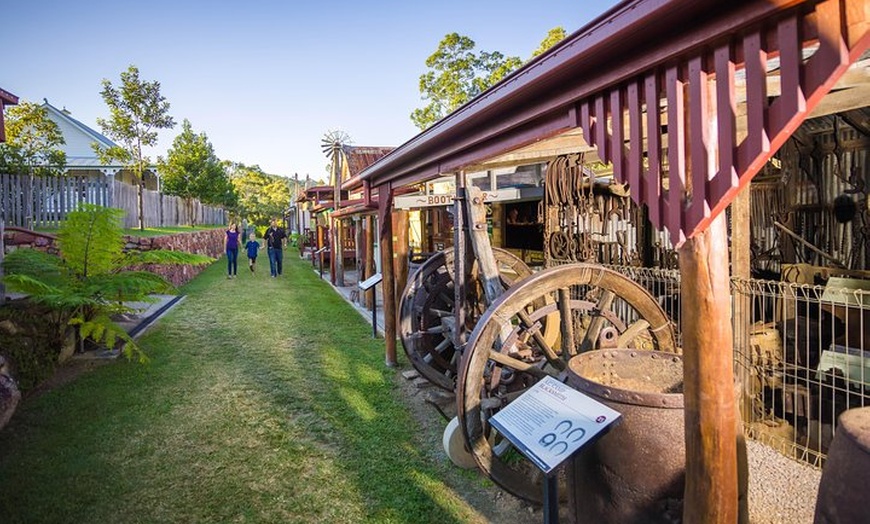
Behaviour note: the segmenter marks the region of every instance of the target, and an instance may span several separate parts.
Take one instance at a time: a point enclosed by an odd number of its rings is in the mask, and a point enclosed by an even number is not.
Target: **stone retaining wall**
[[[172,250],[205,255],[215,258],[222,256],[225,251],[225,233],[223,229],[215,229],[153,237],[143,237],[125,236],[125,250],[148,251],[158,249]],[[56,239],[54,235],[16,229],[12,228],[4,231],[4,244],[6,253],[23,248],[37,249],[53,254],[57,254]],[[135,269],[143,269],[160,275],[176,286],[180,286],[190,281],[208,266],[174,265],[148,265]]]

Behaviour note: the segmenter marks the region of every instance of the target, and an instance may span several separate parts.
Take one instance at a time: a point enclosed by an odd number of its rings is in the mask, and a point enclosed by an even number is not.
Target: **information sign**
[[[493,426],[521,452],[547,475],[569,457],[620,418],[620,413],[549,376],[540,381],[489,419]]]
[[[358,282],[358,286],[362,291],[366,291],[382,281],[382,273],[376,273],[371,277],[359,283]]]

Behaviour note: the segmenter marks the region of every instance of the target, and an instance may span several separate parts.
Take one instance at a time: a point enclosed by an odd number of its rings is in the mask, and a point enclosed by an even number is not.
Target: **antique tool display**
[[[643,221],[637,208],[631,204],[626,186],[608,183],[598,179],[585,163],[583,153],[559,156],[548,165],[545,183],[545,195],[542,214],[546,224],[544,244],[548,264],[570,262],[594,262],[619,265],[635,265],[640,263],[640,254],[637,249],[638,225]]]

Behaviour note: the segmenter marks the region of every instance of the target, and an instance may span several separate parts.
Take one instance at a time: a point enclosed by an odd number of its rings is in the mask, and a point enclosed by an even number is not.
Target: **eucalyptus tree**
[[[560,25],[549,30],[547,36],[542,41],[537,49],[531,54],[532,58],[542,54],[555,45],[567,37],[566,30]]]
[[[5,118],[7,139],[6,143],[0,144],[0,172],[7,174],[23,174],[29,176],[24,196],[25,227],[33,228],[33,182],[35,176],[58,176],[64,172],[66,161],[65,152],[58,147],[66,143],[58,124],[49,118],[46,108],[31,102],[23,102],[16,106],[8,106],[5,111]]]
[[[439,44],[435,52],[427,58],[425,63],[429,70],[419,77],[419,89],[423,99],[429,102],[424,107],[414,110],[410,118],[419,129],[425,129],[470,100],[521,65],[522,61],[519,57],[506,57],[500,52],[475,51],[475,43],[472,39],[454,32],[446,35]]]
[[[119,161],[134,173],[138,187],[138,221],[140,229],[144,229],[144,173],[150,164],[150,159],[145,155],[144,148],[156,146],[158,139],[158,130],[172,128],[176,123],[169,114],[170,104],[160,92],[160,83],[156,81],[141,81],[138,68],[132,64],[128,69],[120,74],[120,83],[117,87],[107,79],[103,79],[101,95],[110,110],[110,119],[97,118],[97,122],[105,134],[120,145],[104,148],[94,142],[93,147],[100,159],[107,162]]]
[[[214,153],[214,149],[205,132],[195,133],[189,120],[185,119],[182,124],[182,132],[174,139],[172,147],[168,150],[166,159],[159,162],[159,168],[163,185],[163,189],[166,194],[178,196],[185,200],[190,216],[195,220],[192,210],[193,199],[197,199],[206,204],[234,208],[238,202],[238,197],[230,180],[225,166]]]
[[[420,129],[424,130],[497,83],[523,64],[523,60],[516,56],[506,56],[499,52],[475,51],[476,44],[472,39],[454,32],[444,36],[435,52],[427,58],[425,64],[429,70],[419,77],[419,90],[426,105],[413,111],[411,115],[412,122]],[[565,37],[565,30],[561,27],[551,29],[531,57],[537,56]]]
[[[224,163],[229,173],[232,184],[238,197],[237,215],[246,219],[252,224],[259,226],[267,226],[271,218],[280,217],[289,206],[291,194],[289,179],[266,173],[257,165],[247,166],[241,163],[225,161]]]

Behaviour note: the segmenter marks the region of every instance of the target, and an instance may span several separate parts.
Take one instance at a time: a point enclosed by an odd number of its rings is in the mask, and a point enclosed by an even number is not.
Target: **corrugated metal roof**
[[[395,147],[356,146],[355,146],[345,146],[343,149],[346,157],[349,172],[345,174],[345,179],[356,176],[366,168],[395,149]]]

